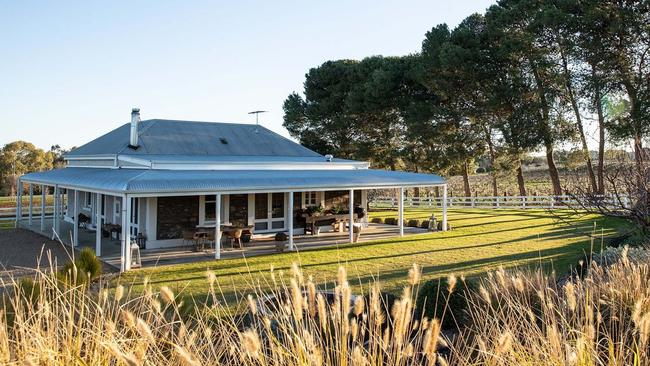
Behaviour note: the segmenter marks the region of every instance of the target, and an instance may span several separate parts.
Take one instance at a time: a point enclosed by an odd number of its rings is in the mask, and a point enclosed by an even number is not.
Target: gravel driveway
[[[69,261],[69,256],[68,252],[72,249],[66,245],[65,249],[59,242],[50,240],[43,236],[27,230],[21,229],[11,229],[7,230],[0,230],[0,279],[7,281],[11,276],[18,277],[30,274],[30,270],[40,265],[41,270],[50,267],[47,251],[51,251],[52,262],[59,266]]]

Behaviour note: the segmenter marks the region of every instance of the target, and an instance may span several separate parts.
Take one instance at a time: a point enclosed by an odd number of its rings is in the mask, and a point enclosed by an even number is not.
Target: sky
[[[362,58],[373,55],[402,55],[418,52],[425,33],[439,23],[446,23],[453,27],[470,14],[484,11],[493,1],[476,0],[432,1],[116,1],[5,1],[0,1],[0,146],[15,140],[26,140],[45,150],[56,143],[66,148],[81,145],[129,121],[132,106],[141,108],[142,119],[159,118],[202,121],[256,123],[248,111],[269,110],[260,116],[260,124],[285,136],[287,132],[282,126],[282,103],[291,92],[301,92],[305,74],[309,69],[329,60]]]

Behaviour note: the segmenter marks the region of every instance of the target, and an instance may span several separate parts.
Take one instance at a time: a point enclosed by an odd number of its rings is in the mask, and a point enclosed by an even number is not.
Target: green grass
[[[15,227],[15,221],[13,220],[4,220],[0,221],[0,230],[4,230],[11,229]]]
[[[178,293],[200,297],[205,294],[208,286],[205,274],[208,269],[214,272],[226,299],[231,300],[250,289],[251,283],[264,287],[270,276],[270,270],[288,272],[295,261],[301,265],[306,275],[312,275],[321,286],[332,283],[335,278],[339,265],[345,265],[350,279],[356,287],[365,285],[374,277],[379,278],[386,291],[399,291],[410,268],[414,262],[421,266],[424,280],[453,274],[470,276],[479,275],[502,266],[507,268],[525,265],[543,265],[548,271],[552,268],[563,273],[575,264],[589,252],[592,241],[587,235],[593,231],[595,222],[599,234],[602,228],[606,236],[614,233],[616,227],[623,227],[623,222],[614,219],[583,215],[579,217],[568,212],[557,212],[553,215],[541,210],[466,210],[450,210],[449,218],[453,231],[420,234],[324,249],[253,257],[245,259],[232,259],[166,266],[132,271],[121,276],[121,283],[134,285],[134,291],[141,291],[141,283],[146,275],[154,286],[167,285]],[[431,210],[412,210],[406,212],[405,217],[425,219],[431,215]],[[396,217],[397,213],[393,211],[371,212],[370,217]],[[600,250],[600,238],[594,241],[595,250]]]
[[[17,200],[15,196],[0,196],[0,208],[11,208],[16,207]],[[34,194],[33,198],[33,202],[35,206],[40,206],[41,202],[41,197],[40,193],[38,194]],[[22,198],[23,208],[28,207],[29,201],[29,194],[23,194]],[[53,205],[53,196],[49,194],[46,198],[46,205]]]

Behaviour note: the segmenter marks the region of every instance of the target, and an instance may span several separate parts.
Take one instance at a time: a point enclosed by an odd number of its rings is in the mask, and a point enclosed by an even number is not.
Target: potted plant
[[[279,232],[275,234],[275,243],[276,251],[280,253],[284,251],[285,247],[285,243],[288,239],[288,235],[283,232]]]
[[[323,211],[323,207],[320,205],[316,206],[315,204],[314,206],[310,206],[306,207],[305,212],[307,215],[312,216],[319,216]]]

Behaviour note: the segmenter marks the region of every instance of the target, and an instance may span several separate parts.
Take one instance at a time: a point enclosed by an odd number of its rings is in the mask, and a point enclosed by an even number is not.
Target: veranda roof
[[[68,167],[44,172],[29,173],[21,177],[21,181],[38,184],[56,185],[67,188],[99,192],[140,194],[200,193],[214,192],[231,193],[239,192],[298,191],[346,189],[403,187],[414,186],[431,186],[445,184],[445,180],[438,175],[368,169],[342,170],[187,170],[125,169]]]

